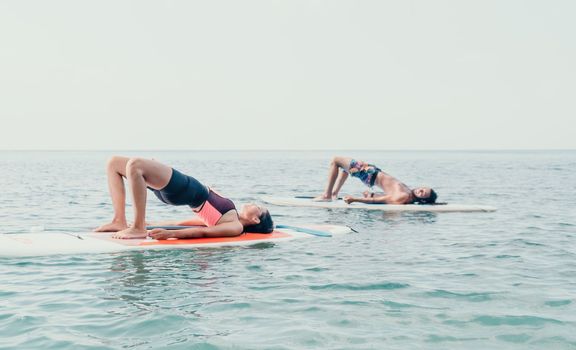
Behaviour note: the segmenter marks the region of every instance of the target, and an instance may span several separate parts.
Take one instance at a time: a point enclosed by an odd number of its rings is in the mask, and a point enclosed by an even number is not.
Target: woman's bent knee
[[[334,156],[331,160],[330,162],[330,166],[338,166],[339,164],[339,160],[342,158],[338,156]]]
[[[118,171],[119,170],[124,170],[126,166],[127,159],[126,157],[118,156],[113,156],[108,159],[106,164],[106,168],[110,170],[114,170]]]
[[[141,158],[130,158],[127,163],[126,165],[126,169],[127,173],[136,173],[134,172],[142,173],[144,168],[145,159]]]
[[[342,168],[347,169],[349,165],[349,158],[345,157],[338,156],[334,156],[330,164],[332,166],[338,167]]]

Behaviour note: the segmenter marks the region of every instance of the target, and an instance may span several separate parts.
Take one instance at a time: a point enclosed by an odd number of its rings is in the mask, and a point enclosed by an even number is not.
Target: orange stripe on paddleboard
[[[277,231],[275,231],[269,234],[265,234],[247,233],[239,236],[231,237],[198,238],[194,239],[176,239],[153,241],[144,241],[137,244],[141,246],[162,245],[198,245],[210,243],[238,242],[249,241],[266,240],[290,237],[293,237],[290,234]]]

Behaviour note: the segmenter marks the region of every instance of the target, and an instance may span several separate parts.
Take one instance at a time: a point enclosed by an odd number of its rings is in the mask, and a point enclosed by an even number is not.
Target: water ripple
[[[488,301],[493,300],[493,295],[496,295],[498,293],[490,293],[486,292],[482,293],[477,292],[463,293],[453,292],[445,290],[433,290],[435,291],[426,292],[425,295],[429,297],[437,298],[458,299],[462,299],[467,301],[476,302],[484,302]]]
[[[368,284],[364,285],[356,284],[334,284],[320,285],[310,286],[309,288],[313,290],[345,290],[360,291],[383,290],[389,290],[400,289],[409,287],[409,285],[401,283],[385,282],[386,283]]]
[[[474,318],[471,322],[477,323],[484,326],[499,326],[503,325],[518,326],[542,326],[546,324],[563,324],[563,322],[555,319],[546,318],[534,316],[508,316],[481,316]]]

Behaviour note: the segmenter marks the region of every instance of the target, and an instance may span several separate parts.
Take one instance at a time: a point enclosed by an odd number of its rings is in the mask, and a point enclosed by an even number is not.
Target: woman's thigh
[[[172,173],[172,169],[171,167],[152,159],[138,158],[131,158],[127,164],[127,171],[139,171],[145,179],[147,186],[158,190],[164,188],[169,183]]]

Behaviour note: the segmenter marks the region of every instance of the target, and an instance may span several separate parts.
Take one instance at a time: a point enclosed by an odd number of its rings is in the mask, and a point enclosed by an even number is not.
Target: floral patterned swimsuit
[[[374,165],[352,159],[350,165],[349,170],[345,171],[350,174],[350,175],[359,179],[368,187],[373,187],[378,173],[382,170]]]

